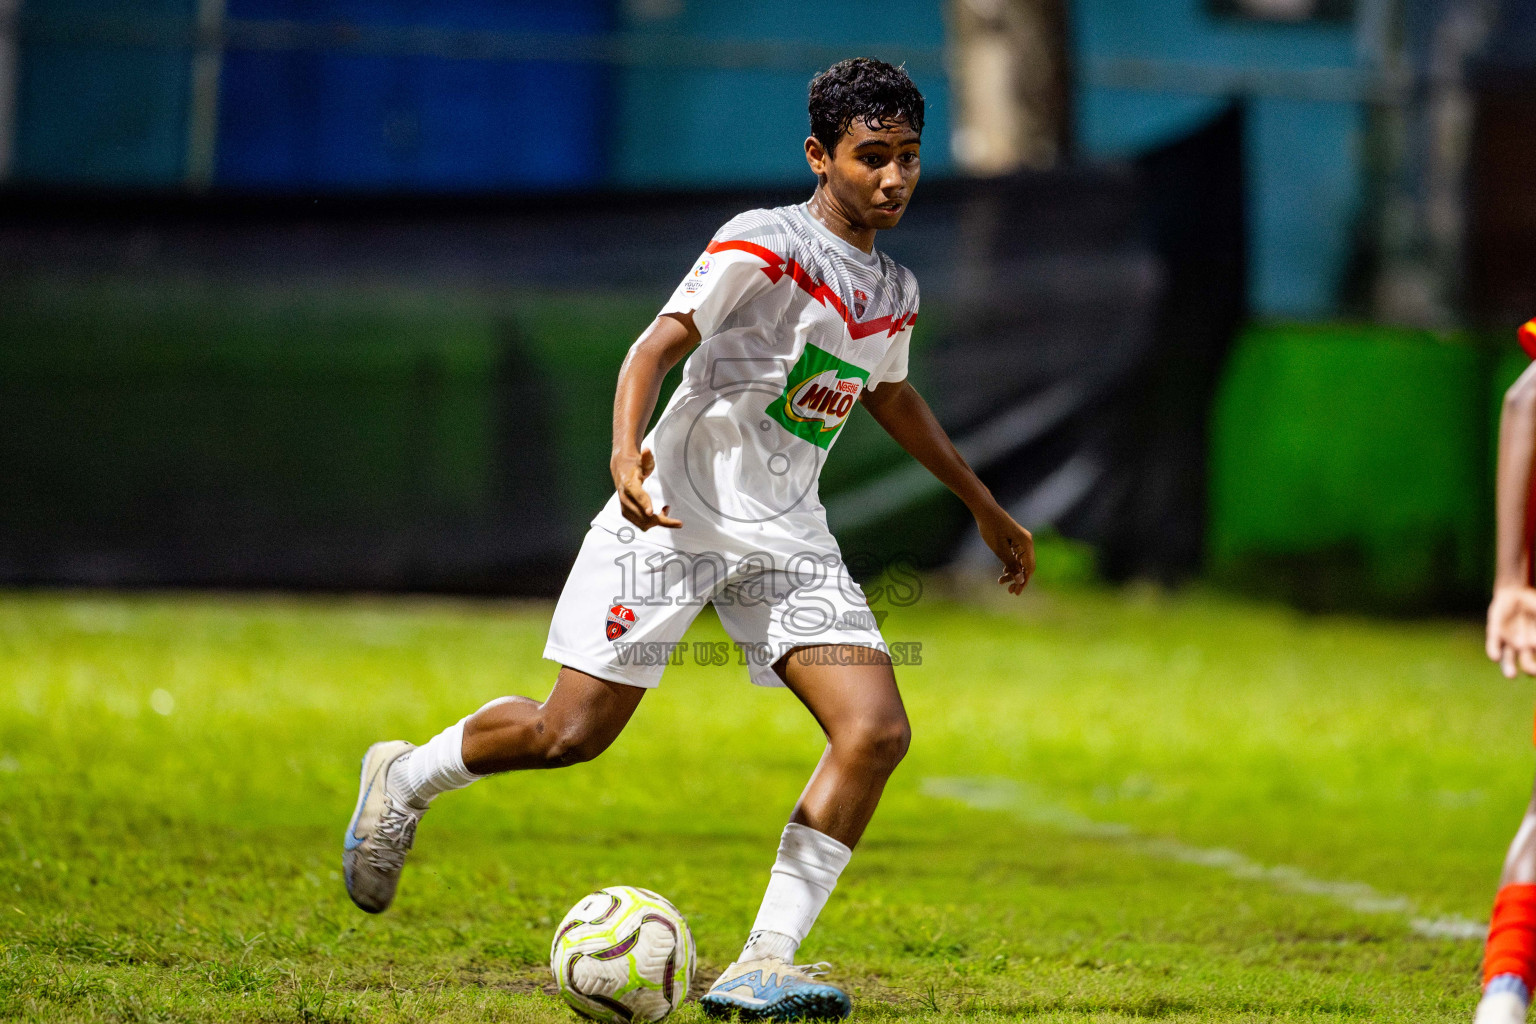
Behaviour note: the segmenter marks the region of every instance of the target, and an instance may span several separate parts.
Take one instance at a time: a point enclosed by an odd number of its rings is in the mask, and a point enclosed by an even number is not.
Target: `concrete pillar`
[[[191,58],[190,88],[191,92],[188,112],[186,175],[187,186],[200,192],[210,187],[214,175],[218,122],[219,85],[223,53],[222,40],[225,0],[197,0],[196,45]]]
[[[977,175],[1005,174],[1025,168],[1042,169],[1053,166],[1064,156],[1067,141],[1068,83],[1065,0],[951,0],[949,7],[951,77],[957,115],[952,149],[960,168]]]

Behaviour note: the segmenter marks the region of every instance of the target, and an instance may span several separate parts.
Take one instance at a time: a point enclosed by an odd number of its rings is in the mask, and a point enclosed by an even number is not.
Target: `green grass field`
[[[1312,619],[1201,593],[1046,591],[1014,603],[963,604],[930,595],[886,620],[888,638],[923,642],[923,663],[899,673],[916,731],[913,749],[803,955],[831,961],[855,997],[857,1019],[1078,1021],[1469,1020],[1481,944],[1466,937],[1485,916],[1503,847],[1521,812],[1532,773],[1529,686],[1506,682],[1482,660],[1474,624]],[[553,923],[588,889],[621,882],[659,889],[691,918],[705,977],[733,958],[757,905],[780,827],[821,745],[814,724],[786,692],[750,688],[743,668],[674,667],[609,754],[584,767],[496,779],[442,799],[425,820],[395,908],[377,919],[353,910],[339,881],[340,837],[354,799],[357,756],[376,738],[423,739],[489,698],[511,691],[543,696],[554,673],[540,658],[549,606],[412,600],[9,594],[0,606],[0,1019],[59,1021],[570,1021],[571,1013],[551,995],[545,961]],[[708,612],[691,638],[724,639]]]

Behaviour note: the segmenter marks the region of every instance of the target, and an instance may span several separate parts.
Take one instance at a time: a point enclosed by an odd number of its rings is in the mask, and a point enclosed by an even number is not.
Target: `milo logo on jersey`
[[[766,412],[792,433],[822,448],[828,448],[851,411],[867,380],[869,371],[847,362],[816,346],[807,344],[802,355],[790,372],[785,392],[767,407]]]

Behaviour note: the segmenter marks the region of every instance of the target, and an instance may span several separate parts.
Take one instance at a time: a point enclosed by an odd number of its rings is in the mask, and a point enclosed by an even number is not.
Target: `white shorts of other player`
[[[592,527],[587,534],[555,609],[543,657],[604,680],[649,688],[658,685],[667,664],[689,654],[686,649],[671,655],[706,602],[714,604],[721,622],[737,648],[730,651],[730,664],[746,661],[752,683],[764,686],[783,686],[771,665],[791,648],[812,645],[849,645],[887,649],[873,612],[837,554],[810,553],[783,569],[764,568],[773,563],[746,558],[732,564],[720,555],[689,554],[647,542],[636,530],[628,541],[601,527]]]

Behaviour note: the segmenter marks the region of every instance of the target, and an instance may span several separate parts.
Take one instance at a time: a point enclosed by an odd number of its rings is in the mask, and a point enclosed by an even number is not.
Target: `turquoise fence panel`
[[[1360,65],[1352,24],[1275,25],[1214,17],[1206,0],[1080,0],[1072,5],[1074,65],[1080,81],[1074,113],[1077,138],[1086,157],[1123,159],[1178,137],[1205,119],[1267,74],[1294,75],[1310,72],[1352,74]],[[1291,317],[1330,316],[1336,311],[1357,224],[1363,181],[1364,109],[1358,102],[1263,94],[1252,97],[1245,152],[1249,209],[1254,213],[1250,242],[1250,299],[1257,313]],[[1128,63],[1143,70],[1135,75],[1115,75],[1114,69]],[[1122,81],[1137,76],[1146,82],[1134,88]]]
[[[24,182],[140,186],[178,185],[185,176],[191,80],[189,42],[195,15],[196,0],[25,0],[20,21],[21,35],[16,102],[13,177]]]
[[[665,66],[626,69],[619,76],[614,177],[620,185],[663,186],[722,184],[780,184],[811,181],[801,146],[809,131],[806,107],[809,80],[825,66],[843,57],[872,56],[897,64],[905,63],[927,102],[923,158],[925,173],[942,174],[951,167],[949,88],[940,57],[945,41],[943,4],[921,0],[859,0],[831,5],[808,0],[788,0],[775,4],[713,4],[692,0],[688,3],[632,5],[628,29],[640,36],[700,40],[697,51]],[[740,55],[740,66],[730,66],[733,54]]]

